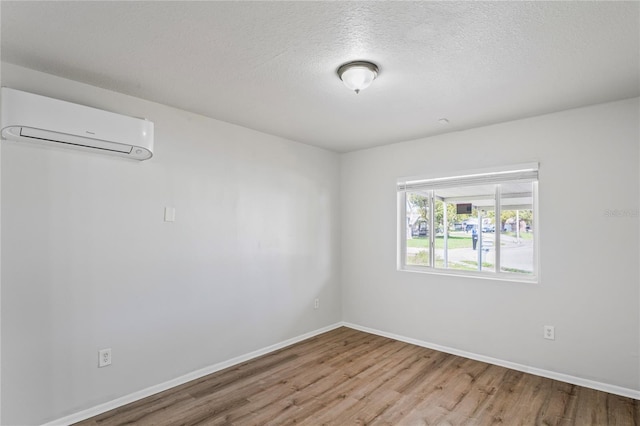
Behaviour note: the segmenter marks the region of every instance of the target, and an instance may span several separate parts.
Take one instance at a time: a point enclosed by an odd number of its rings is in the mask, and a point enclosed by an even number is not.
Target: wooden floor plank
[[[445,415],[441,421],[459,425],[466,424],[471,425],[477,423],[478,414],[488,403],[496,391],[508,370],[504,368],[492,365],[487,365],[487,368],[471,378],[469,390],[456,406]]]
[[[263,356],[231,367],[78,423],[83,426],[164,425],[435,425],[598,425],[639,426],[640,406],[638,401],[467,359],[342,327]]]

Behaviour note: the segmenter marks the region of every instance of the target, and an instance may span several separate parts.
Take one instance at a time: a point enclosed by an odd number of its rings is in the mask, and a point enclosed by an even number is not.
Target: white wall
[[[342,156],[342,265],[343,317],[346,322],[455,349],[634,390],[640,390],[639,365],[639,217],[639,102],[638,98],[600,105],[346,154]],[[539,160],[539,221],[541,256],[541,283],[527,284],[396,271],[397,208],[395,184],[398,177],[514,164]],[[556,341],[543,340],[543,325],[556,325]],[[606,210],[625,210],[632,215],[624,217],[606,217]]]
[[[66,415],[340,321],[341,317],[339,278],[339,160],[336,154],[164,106],[3,63],[2,85],[149,119],[155,123],[155,155],[150,161],[138,162],[68,150],[59,150],[1,142],[2,312],[2,424],[37,424]],[[97,369],[97,350],[106,347],[113,349],[113,366]],[[176,207],[176,223],[163,223],[164,206]],[[313,299],[321,298],[321,309],[313,310]]]
[[[635,210],[639,209],[639,99],[596,106],[342,155],[336,154],[142,100],[3,63],[1,84],[152,120],[156,126],[156,153],[152,160],[140,163],[67,150],[46,149],[2,141],[1,147],[2,339],[2,424],[35,424],[61,417],[336,322],[340,320],[462,350],[633,389],[639,389],[639,217],[606,217],[605,209]],[[526,162],[540,161],[541,284],[527,284],[440,276],[396,271],[396,181],[398,177]],[[96,369],[98,348],[113,347],[113,366]],[[556,342],[542,340],[542,325],[556,325]],[[163,207],[175,206],[177,222],[163,223]],[[321,297],[321,310],[313,310],[313,298]]]

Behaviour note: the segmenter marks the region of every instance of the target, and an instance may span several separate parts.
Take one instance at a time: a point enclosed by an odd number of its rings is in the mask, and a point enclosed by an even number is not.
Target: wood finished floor
[[[343,327],[261,357],[193,381],[84,421],[77,425],[292,425],[486,425],[637,425],[640,420],[640,408],[638,401],[447,354]]]

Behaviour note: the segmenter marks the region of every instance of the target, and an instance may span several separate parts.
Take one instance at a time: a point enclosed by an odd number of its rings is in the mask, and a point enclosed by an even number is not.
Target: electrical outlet
[[[551,340],[555,340],[555,327],[553,326],[544,326],[544,338],[547,339]]]
[[[320,303],[319,298],[316,298],[314,302],[314,309],[318,309],[320,305]]]
[[[99,350],[99,363],[98,368],[105,367],[111,365],[112,361],[111,348],[107,348],[105,349]]]

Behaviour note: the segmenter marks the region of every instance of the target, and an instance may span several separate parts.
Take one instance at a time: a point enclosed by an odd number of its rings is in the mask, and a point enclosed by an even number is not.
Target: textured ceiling
[[[640,2],[171,2],[15,2],[1,1],[1,60],[183,109],[272,134],[342,152],[364,148],[576,107],[640,95]],[[335,71],[344,61],[369,59],[380,66],[379,78],[358,96],[344,88]],[[439,124],[438,119],[446,117],[450,125]]]

